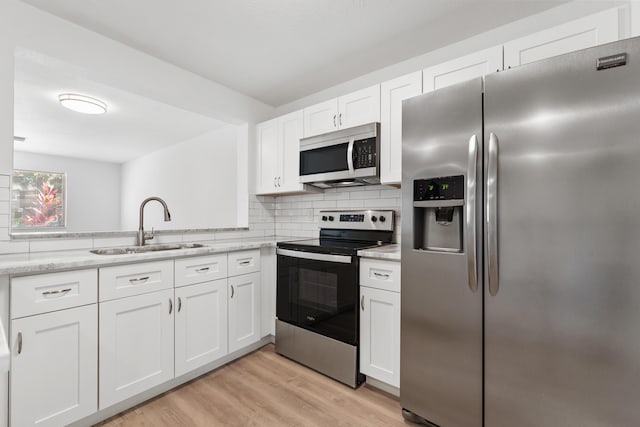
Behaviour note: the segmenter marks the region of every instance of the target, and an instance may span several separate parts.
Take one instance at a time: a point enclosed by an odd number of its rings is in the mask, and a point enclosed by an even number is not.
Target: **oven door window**
[[[300,152],[300,175],[310,175],[348,170],[347,155],[348,147],[348,143],[342,143],[325,147],[308,150]]]
[[[294,324],[335,339],[352,344],[357,344],[357,332],[358,324],[356,307],[358,291],[357,276],[358,266],[356,261],[348,264],[303,259],[278,255],[277,314],[279,320]]]

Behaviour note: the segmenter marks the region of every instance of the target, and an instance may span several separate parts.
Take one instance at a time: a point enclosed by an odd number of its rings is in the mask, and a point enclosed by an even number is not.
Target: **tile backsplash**
[[[319,223],[320,211],[335,209],[391,209],[396,211],[396,229],[394,240],[399,241],[400,225],[401,190],[394,187],[376,185],[361,187],[352,187],[326,190],[322,193],[275,197],[250,195],[249,206],[249,230],[172,233],[157,235],[153,243],[166,243],[215,240],[240,238],[247,239],[275,236],[292,237],[317,237],[319,233]],[[2,225],[8,221],[9,190],[8,177],[0,175],[0,232],[0,255],[4,254],[58,250],[88,249],[100,247],[134,245],[134,236],[64,238],[20,240],[9,240],[7,228]]]
[[[380,185],[339,188],[326,190],[322,193],[290,196],[280,196],[275,199],[275,233],[279,236],[306,237],[319,237],[319,225],[320,211],[336,209],[391,209],[396,211],[396,219],[394,240],[399,242],[400,229],[401,189],[393,187]]]

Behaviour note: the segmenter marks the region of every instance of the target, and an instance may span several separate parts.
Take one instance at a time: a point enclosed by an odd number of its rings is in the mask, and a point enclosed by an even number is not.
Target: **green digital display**
[[[428,191],[432,191],[436,188],[435,187],[434,185],[428,185]]]
[[[449,184],[442,184],[441,188],[444,192],[444,190],[448,190],[449,188]]]

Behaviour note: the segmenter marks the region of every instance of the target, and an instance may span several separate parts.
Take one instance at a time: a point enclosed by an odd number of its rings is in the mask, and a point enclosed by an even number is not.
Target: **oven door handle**
[[[352,257],[350,256],[342,255],[326,254],[283,249],[277,248],[277,255],[281,255],[296,258],[330,262],[334,262],[346,264],[352,264]]]

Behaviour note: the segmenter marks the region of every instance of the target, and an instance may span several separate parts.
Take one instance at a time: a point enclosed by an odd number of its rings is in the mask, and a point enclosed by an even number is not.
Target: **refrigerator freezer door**
[[[482,286],[476,274],[467,270],[482,267],[481,209],[482,181],[482,79],[476,79],[404,101],[403,108],[403,198],[402,221],[401,368],[401,406],[436,425],[451,427],[478,427],[482,425]],[[452,200],[433,200],[436,196],[427,194],[414,204],[414,191],[437,191],[431,185],[441,185],[443,194],[456,193]],[[421,228],[421,233],[414,233],[414,227]],[[477,251],[470,250],[475,241]],[[464,202],[460,195],[460,190],[464,192]],[[469,178],[469,172],[478,174]],[[438,244],[428,245],[427,240]],[[414,180],[419,180],[414,189]]]
[[[640,189],[640,40],[632,39],[573,53],[485,77],[485,142],[494,134],[497,142],[495,170],[484,170],[487,177],[496,173],[497,191],[488,212],[498,218],[486,218],[488,225],[497,220],[497,244],[491,244],[485,257],[485,277],[490,270],[486,261],[495,257],[497,270],[490,288],[485,285],[485,426],[496,427],[581,426],[638,426],[640,415]],[[627,52],[627,65],[597,71],[598,59]],[[492,155],[485,144],[485,168]]]

